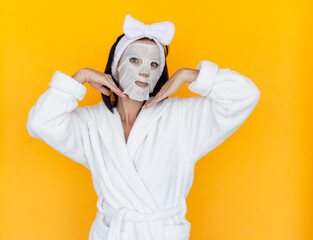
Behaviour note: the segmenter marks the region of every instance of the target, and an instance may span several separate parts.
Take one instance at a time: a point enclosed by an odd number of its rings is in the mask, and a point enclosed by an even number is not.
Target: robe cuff
[[[60,71],[56,71],[53,75],[51,82],[50,82],[48,87],[53,88],[68,94],[72,96],[77,100],[81,101],[84,97],[87,91],[87,89],[84,85],[73,78]]]
[[[197,79],[188,85],[188,89],[193,92],[199,94],[203,96],[208,96],[212,88],[216,78],[218,70],[218,65],[215,63],[211,62],[207,60],[202,60],[198,65],[196,69],[196,70],[200,70]]]

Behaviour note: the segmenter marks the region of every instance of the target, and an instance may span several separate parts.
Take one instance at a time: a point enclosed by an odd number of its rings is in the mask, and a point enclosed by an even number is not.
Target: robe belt
[[[99,211],[103,213],[107,216],[111,217],[111,220],[108,235],[108,240],[121,240],[121,224],[123,220],[128,220],[136,222],[141,222],[158,221],[167,219],[174,216],[178,214],[182,217],[185,217],[186,211],[186,204],[184,199],[181,200],[181,204],[177,207],[168,209],[164,209],[157,212],[147,213],[140,213],[136,211],[129,209],[125,207],[121,207],[117,209],[112,208],[109,204],[105,202],[102,196],[98,198],[97,207]]]

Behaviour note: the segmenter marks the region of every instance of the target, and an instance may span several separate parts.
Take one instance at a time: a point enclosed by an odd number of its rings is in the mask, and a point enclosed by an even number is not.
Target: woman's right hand
[[[72,77],[73,78],[83,84],[87,82],[94,88],[98,90],[107,96],[110,96],[110,90],[106,89],[104,86],[108,87],[110,89],[114,92],[119,96],[125,98],[130,98],[125,94],[123,94],[123,93],[116,85],[111,76],[111,75],[89,68],[83,68],[76,72]]]

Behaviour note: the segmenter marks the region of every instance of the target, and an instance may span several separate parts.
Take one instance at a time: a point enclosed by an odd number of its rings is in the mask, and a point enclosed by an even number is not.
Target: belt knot
[[[163,209],[159,211],[155,212],[147,213],[141,213],[137,211],[129,209],[125,207],[121,207],[117,209],[112,208],[106,201],[105,203],[103,196],[99,196],[97,203],[97,207],[105,216],[109,216],[111,219],[108,235],[108,240],[121,240],[121,225],[123,220],[129,220],[135,222],[142,222],[161,221],[177,215],[184,217],[187,211],[185,199],[182,199],[179,206],[177,207],[167,209]]]

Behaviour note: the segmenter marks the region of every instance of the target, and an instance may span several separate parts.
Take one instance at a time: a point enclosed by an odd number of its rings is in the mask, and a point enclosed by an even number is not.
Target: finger
[[[107,89],[103,86],[101,86],[98,90],[102,92],[104,95],[109,96],[110,96],[110,90]]]
[[[170,84],[164,84],[160,90],[154,98],[147,103],[146,108],[150,107],[166,98],[169,95],[168,92],[170,88]]]
[[[167,97],[175,92],[174,89],[175,88],[176,90],[176,88],[174,83],[176,82],[168,80],[162,87],[155,97],[153,99],[146,103],[145,108],[146,108],[150,107],[166,98]]]
[[[150,102],[155,104],[156,103],[160,101],[166,97],[166,89],[162,88],[164,89],[161,89],[153,99],[148,102]]]
[[[151,107],[152,106],[162,100],[164,97],[163,98],[160,94],[159,96],[155,96],[153,99],[146,103],[145,108]]]
[[[106,74],[105,77],[107,81],[107,87],[108,87],[114,92],[117,94],[122,93],[121,88],[120,90],[112,79],[111,76]]]
[[[122,90],[117,87],[112,78],[110,75],[105,75],[107,86],[108,87],[119,96],[125,98],[130,98],[127,95],[122,92]]]

